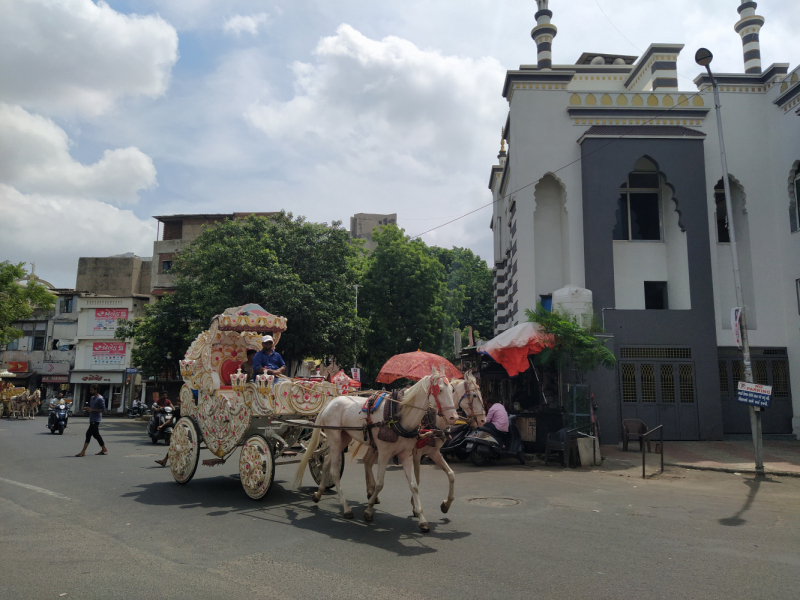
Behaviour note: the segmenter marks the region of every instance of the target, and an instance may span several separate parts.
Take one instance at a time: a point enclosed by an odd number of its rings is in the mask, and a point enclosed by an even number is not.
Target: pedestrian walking
[[[75,456],[80,457],[85,456],[85,452],[93,436],[101,446],[101,451],[96,455],[107,455],[107,449],[99,432],[99,426],[102,419],[102,414],[105,408],[105,400],[99,392],[99,388],[95,385],[90,385],[90,391],[91,397],[89,405],[83,409],[90,413],[90,422],[86,434],[85,443],[81,452]]]

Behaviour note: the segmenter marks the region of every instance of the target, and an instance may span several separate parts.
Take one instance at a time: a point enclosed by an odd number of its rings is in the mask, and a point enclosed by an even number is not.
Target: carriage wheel
[[[250,498],[258,500],[264,497],[268,492],[274,480],[275,466],[271,448],[264,437],[259,434],[253,434],[245,442],[242,448],[239,465],[240,480],[245,491]]]
[[[198,467],[201,436],[197,427],[192,419],[188,417],[182,417],[175,426],[169,444],[169,462],[171,471],[175,481],[181,484],[186,484],[192,479]]]
[[[330,447],[328,444],[327,439],[323,432],[322,436],[322,440],[309,461],[309,469],[313,479],[318,486],[321,480],[323,464],[325,457],[330,453]],[[342,452],[342,457],[340,471],[340,478],[344,469],[344,452]],[[326,486],[327,490],[335,486],[333,483],[328,481]]]

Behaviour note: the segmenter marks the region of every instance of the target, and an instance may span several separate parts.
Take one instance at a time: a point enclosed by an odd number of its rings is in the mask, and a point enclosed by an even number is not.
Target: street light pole
[[[353,284],[352,286],[355,290],[355,304],[356,314],[357,316],[358,304],[358,289],[363,286],[359,284]]]
[[[714,56],[709,50],[702,48],[697,51],[695,58],[698,65],[705,67],[711,80],[713,91],[718,130],[726,208],[728,219],[728,226],[737,306],[741,308],[739,325],[742,344],[745,381],[753,384],[753,376],[745,309],[741,281],[735,228],[733,220],[733,212],[730,189],[729,177],[722,125],[721,106],[717,84],[709,66]],[[763,457],[761,411],[759,407],[749,405],[751,428],[754,446],[756,472],[764,474]]]

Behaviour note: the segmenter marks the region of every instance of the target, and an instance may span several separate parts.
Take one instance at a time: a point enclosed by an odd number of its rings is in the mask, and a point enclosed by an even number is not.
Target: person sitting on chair
[[[507,412],[501,401],[489,400],[490,407],[486,415],[486,421],[484,428],[492,431],[496,433],[503,446],[508,446],[508,441],[509,421]]]
[[[257,352],[254,349],[250,348],[246,350],[247,360],[241,363],[240,367],[241,372],[247,376],[246,381],[250,382],[254,381],[255,376],[254,373],[253,363],[253,359]]]
[[[254,375],[266,374],[275,376],[279,375],[283,375],[286,370],[285,363],[280,354],[273,350],[274,341],[271,335],[266,335],[262,337],[262,350],[256,353],[253,359],[253,369]]]

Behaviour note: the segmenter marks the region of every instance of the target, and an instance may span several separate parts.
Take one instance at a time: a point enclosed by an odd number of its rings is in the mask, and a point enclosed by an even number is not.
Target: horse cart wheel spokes
[[[175,426],[169,444],[169,462],[172,474],[176,482],[183,484],[188,483],[194,475],[198,466],[201,436],[197,427],[192,419],[188,417],[182,417]]]
[[[313,479],[318,486],[321,482],[322,472],[325,457],[330,453],[330,447],[324,433],[322,435],[322,439],[319,446],[312,456],[308,464]],[[340,478],[343,473],[344,467],[344,453],[342,453],[342,457],[340,469]],[[328,489],[334,487],[334,484],[328,479],[326,487]]]
[[[247,439],[242,447],[239,465],[240,480],[245,491],[250,498],[258,500],[264,497],[268,492],[274,480],[275,466],[272,451],[266,439],[257,433]]]

